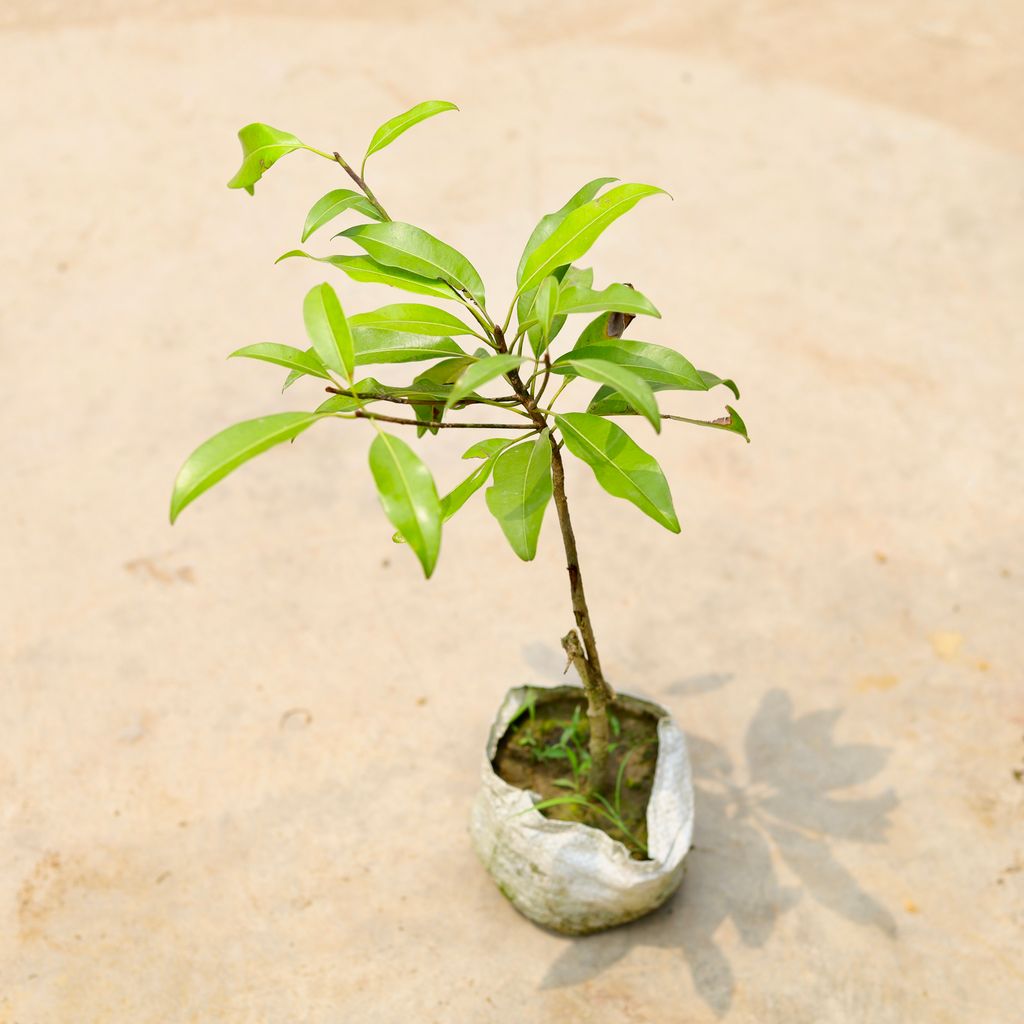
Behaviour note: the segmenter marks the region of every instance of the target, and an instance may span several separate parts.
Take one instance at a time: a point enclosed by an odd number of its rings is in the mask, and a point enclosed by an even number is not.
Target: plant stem
[[[429,428],[452,429],[460,428],[467,429],[488,429],[533,431],[537,428],[531,424],[481,423],[432,421],[422,421],[414,419],[395,417],[383,414],[366,412],[362,408],[353,412],[354,418],[362,418],[375,421]]]
[[[346,397],[358,398],[367,401],[383,401],[395,404],[413,406],[431,404],[430,399],[425,397],[413,398],[394,395],[369,392],[358,394],[351,390],[338,386],[326,386],[325,392]],[[461,409],[470,405],[485,405],[503,410],[523,417],[530,418],[528,413],[517,408],[513,408],[506,403],[513,400],[518,405],[518,398],[510,396],[506,398],[487,399],[467,397],[456,402],[452,405],[452,409]]]
[[[385,221],[391,221],[392,219],[370,188],[363,177],[355,171],[336,150],[333,154],[335,160],[349,175],[369,200],[377,209],[380,213]]]
[[[592,765],[588,786],[591,791],[602,791],[607,784],[608,747],[610,740],[610,729],[607,714],[608,705],[614,700],[614,692],[603,676],[586,598],[565,488],[564,469],[559,446],[551,438],[553,496],[558,516],[567,563],[573,611],[579,633],[571,629],[562,639],[562,646],[580,677],[587,697],[590,728],[589,749]]]
[[[603,676],[594,633],[586,600],[575,537],[572,525],[566,492],[564,470],[558,442],[549,434],[552,456],[553,497],[557,512],[566,557],[573,611],[579,634],[573,629],[563,638],[562,645],[579,675],[587,698],[590,727],[589,749],[592,765],[588,786],[592,792],[605,789],[610,737],[607,708],[614,699],[614,692]],[[517,370],[512,370],[506,376],[523,405],[541,432],[547,427],[547,419],[523,383]],[[500,351],[508,351],[502,329],[495,327],[495,338]]]

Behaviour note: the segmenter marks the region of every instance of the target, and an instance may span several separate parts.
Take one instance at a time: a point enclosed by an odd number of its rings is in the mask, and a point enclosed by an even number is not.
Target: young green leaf
[[[735,433],[742,437],[749,443],[750,439],[744,422],[739,413],[731,406],[726,405],[728,415],[709,421],[672,415],[668,418],[679,421]]]
[[[378,128],[372,138],[363,161],[364,168],[368,157],[389,145],[408,129],[428,118],[450,110],[459,110],[456,105],[447,101],[432,100],[420,103],[404,113],[390,119]]]
[[[254,192],[254,185],[271,166],[281,157],[301,148],[307,148],[303,142],[293,135],[261,123],[253,123],[242,128],[238,133],[243,153],[243,160],[239,169],[227,184],[227,188],[244,188],[251,196]]]
[[[642,413],[658,433],[661,428],[661,419],[654,393],[649,386],[642,378],[625,367],[605,359],[569,358],[558,359],[552,366],[552,372],[570,375],[575,374],[611,387],[628,401],[632,407]]]
[[[349,390],[363,402],[369,402],[381,399],[398,398],[443,404],[448,389],[442,386],[417,379],[411,386],[395,386],[384,384],[372,377],[366,377],[350,385]]]
[[[462,459],[490,459],[495,457],[507,448],[521,440],[520,438],[487,438],[476,442],[464,452]]]
[[[545,241],[534,250],[525,263],[517,295],[535,286],[558,267],[569,264],[585,254],[605,229],[618,218],[627,212],[643,198],[665,192],[658,187],[636,183],[620,185],[570,212]]]
[[[484,305],[485,297],[483,284],[479,274],[466,257],[453,248],[422,229],[403,222],[390,221],[385,223],[356,225],[338,234],[355,242],[379,263],[398,268],[423,277],[446,281],[459,290],[468,292],[480,306]]]
[[[587,412],[601,416],[639,415],[638,410],[618,393],[606,387],[601,387],[588,405]],[[662,418],[732,432],[742,437],[749,443],[750,439],[743,419],[733,407],[726,405],[727,415],[713,420],[704,420],[669,414],[662,414]]]
[[[421,437],[428,431],[433,435],[437,434],[440,428],[439,424],[443,417],[444,405],[429,403],[418,403],[412,407],[418,424],[416,429],[417,437]]]
[[[229,357],[245,357],[264,361],[291,369],[299,376],[308,375],[326,379],[331,379],[318,356],[311,350],[307,352],[287,345],[272,343],[257,343],[239,349],[231,353]]]
[[[455,356],[469,357],[452,338],[421,335],[356,326],[353,330],[355,361],[356,365],[408,362]]]
[[[400,535],[416,554],[428,579],[431,575],[437,562],[441,539],[441,507],[432,476],[424,463],[406,443],[394,435],[379,432],[370,446],[369,462],[383,508]]]
[[[503,451],[520,441],[520,438],[502,439],[495,438],[482,441],[474,445],[464,454],[462,458],[484,458],[483,463],[474,469],[472,473],[441,499],[442,515],[443,522],[449,520],[489,478],[496,458]]]
[[[572,196],[559,210],[544,216],[531,233],[520,260],[517,270],[517,285],[522,282],[524,268],[531,255],[543,242],[547,240],[568,214],[593,199],[604,186],[619,179],[612,177],[596,178],[587,183]]]
[[[316,408],[315,412],[322,414],[328,414],[349,413],[363,406],[364,402],[359,398],[347,395],[334,394],[329,397]]]
[[[547,430],[534,442],[517,445],[505,451],[495,461],[493,471],[493,485],[484,493],[488,507],[497,520],[517,556],[525,561],[532,560],[535,556],[545,509],[552,496],[551,449]]]
[[[346,318],[336,294],[330,284],[324,283],[312,288],[306,295],[303,306],[304,321],[307,333],[319,358],[326,368],[341,374],[348,380],[352,380],[355,362],[353,338]]]
[[[563,286],[558,295],[557,312],[561,314],[569,314],[591,312],[618,312],[636,315],[647,315],[660,318],[660,314],[651,302],[639,292],[627,285],[621,284],[612,284],[603,290],[595,291],[587,287],[573,286],[567,287]]]
[[[705,391],[709,388],[702,376],[687,359],[674,349],[659,345],[621,338],[612,343],[596,344],[578,343],[564,358],[581,359],[601,359],[614,362],[629,369],[644,380],[655,390],[667,389]]]
[[[732,391],[736,399],[739,400],[740,396],[738,387],[732,379],[723,379],[710,372],[698,370],[699,376],[709,390],[715,386],[722,385]]]
[[[395,267],[386,266],[365,255],[348,256],[335,255],[324,257],[316,257],[302,250],[292,250],[279,256],[275,263],[294,257],[302,257],[330,264],[358,282],[383,284],[411,292],[449,300],[457,301],[457,297],[448,285],[440,280],[427,278]]]
[[[578,349],[590,345],[606,345],[610,340],[621,338],[625,330],[635,318],[632,314],[616,312],[608,312],[599,315],[586,326],[579,336],[574,347]]]
[[[485,384],[520,366],[526,360],[522,357],[508,354],[498,354],[480,359],[465,369],[455,382],[447,399],[446,407],[450,408],[457,402]]]
[[[446,409],[444,403],[450,391],[450,385],[466,367],[476,360],[464,353],[460,355],[442,359],[422,372],[414,379],[413,386],[418,388],[431,389],[438,395],[437,399],[429,404],[414,406],[415,417],[424,424],[430,422],[439,422],[443,420]],[[435,436],[439,430],[438,426],[430,427],[424,426],[417,426],[417,436],[421,436],[428,428]]]
[[[301,238],[303,243],[318,229],[347,210],[353,209],[373,220],[379,221],[382,219],[379,211],[363,194],[347,189],[336,189],[326,194],[313,205],[306,218]]]
[[[284,412],[238,423],[209,438],[188,457],[179,471],[174,484],[170,508],[170,520],[172,524],[185,507],[240,465],[277,444],[291,440],[321,418],[319,414],[304,412]]]
[[[531,334],[531,345],[535,354],[539,356],[547,347],[551,338],[553,323],[556,314],[559,294],[559,279],[549,274],[538,286],[532,314],[537,318],[537,341],[535,345]]]
[[[566,321],[566,317],[563,313],[554,315],[545,340],[537,315],[536,306],[539,289],[529,289],[516,299],[517,317],[520,327],[533,319],[534,323],[527,328],[527,335],[533,352],[538,356],[547,349],[560,332]],[[562,288],[578,286],[588,288],[592,285],[593,270],[589,268],[580,268],[570,265],[558,269],[551,275]]]
[[[493,465],[493,461],[489,460],[474,468],[470,475],[461,482],[441,499],[442,521],[446,521],[462,508],[466,501],[484,485],[490,476]]]
[[[669,486],[657,461],[640,447],[619,427],[607,419],[587,413],[565,413],[554,418],[569,451],[591,466],[597,480],[608,493],[631,501],[642,511],[671,532],[680,533],[680,526],[674,510]]]
[[[452,313],[429,305],[417,303],[400,303],[386,306],[371,312],[361,313],[349,317],[349,323],[353,328],[360,327],[437,336],[476,335],[475,331]]]

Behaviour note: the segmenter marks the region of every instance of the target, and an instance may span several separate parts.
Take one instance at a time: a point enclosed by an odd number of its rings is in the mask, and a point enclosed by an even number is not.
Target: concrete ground
[[[0,80],[4,101],[0,338],[5,387],[0,454],[7,482],[0,514],[0,1022],[7,1024],[662,1022],[1016,1024],[1024,1007],[1024,905],[1021,456],[1024,295],[1024,9],[1016,2],[747,0],[685,3],[304,3],[301,17],[272,2],[7,0],[0,12]],[[682,892],[651,919],[578,941],[541,932],[511,910],[473,858],[465,827],[488,723],[508,685],[561,680],[559,637],[571,622],[557,532],[549,516],[536,564],[518,563],[479,498],[449,525],[437,576],[425,584],[408,552],[395,548],[371,487],[363,426],[330,422],[241,470],[168,527],[169,486],[184,454],[220,426],[264,412],[313,406],[317,388],[280,393],[274,369],[223,360],[239,344],[301,339],[300,298],[326,269],[271,260],[296,243],[307,205],[342,180],[314,156],[289,156],[249,197],[223,188],[238,162],[236,128],[260,119],[354,155],[379,121],[430,96],[462,105],[373,159],[373,185],[392,211],[441,235],[473,258],[503,309],[522,243],[535,222],[589,178],[604,174],[664,185],[675,202],[647,200],[593,250],[599,281],[632,280],[665,314],[632,335],[676,346],[703,367],[737,378],[754,443],[677,424],[634,432],[665,464],[685,530],[675,538],[600,490],[585,467],[570,466],[569,486],[599,641],[613,681],[666,702],[689,732],[698,783],[696,840]],[[443,487],[457,480],[465,438],[445,435],[420,446]],[[350,310],[396,299],[335,279]],[[666,408],[718,413],[718,396],[675,396]]]

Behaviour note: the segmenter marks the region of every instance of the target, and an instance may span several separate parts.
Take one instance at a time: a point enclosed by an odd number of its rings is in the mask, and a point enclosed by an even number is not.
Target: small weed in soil
[[[608,782],[602,791],[590,791],[589,727],[585,697],[562,696],[539,702],[532,692],[500,741],[492,766],[501,778],[513,786],[538,793],[542,799],[534,806],[549,818],[578,822],[601,829],[625,845],[635,859],[648,859],[646,810],[653,783],[658,751],[656,715],[616,702],[608,709],[613,741],[609,744]]]

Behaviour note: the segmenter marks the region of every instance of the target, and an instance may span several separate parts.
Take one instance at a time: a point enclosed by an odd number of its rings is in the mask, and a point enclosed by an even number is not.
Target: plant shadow
[[[841,709],[826,709],[795,716],[790,696],[777,688],[766,694],[746,731],[742,769],[721,746],[701,737],[687,736],[694,775],[696,822],[694,839],[681,892],[663,908],[645,919],[606,933],[571,940],[546,973],[541,988],[550,989],[576,985],[594,977],[639,945],[681,950],[697,994],[717,1016],[725,1015],[732,1003],[736,983],[730,962],[715,937],[723,924],[730,921],[743,944],[756,949],[767,942],[779,917],[806,896],[851,922],[893,938],[897,926],[890,912],[863,888],[832,852],[833,842],[884,844],[889,815],[899,802],[891,788],[873,796],[836,796],[836,792],[871,781],[885,768],[889,749],[865,744],[837,744],[833,734]],[[775,870],[778,858],[799,884],[784,886]]]

